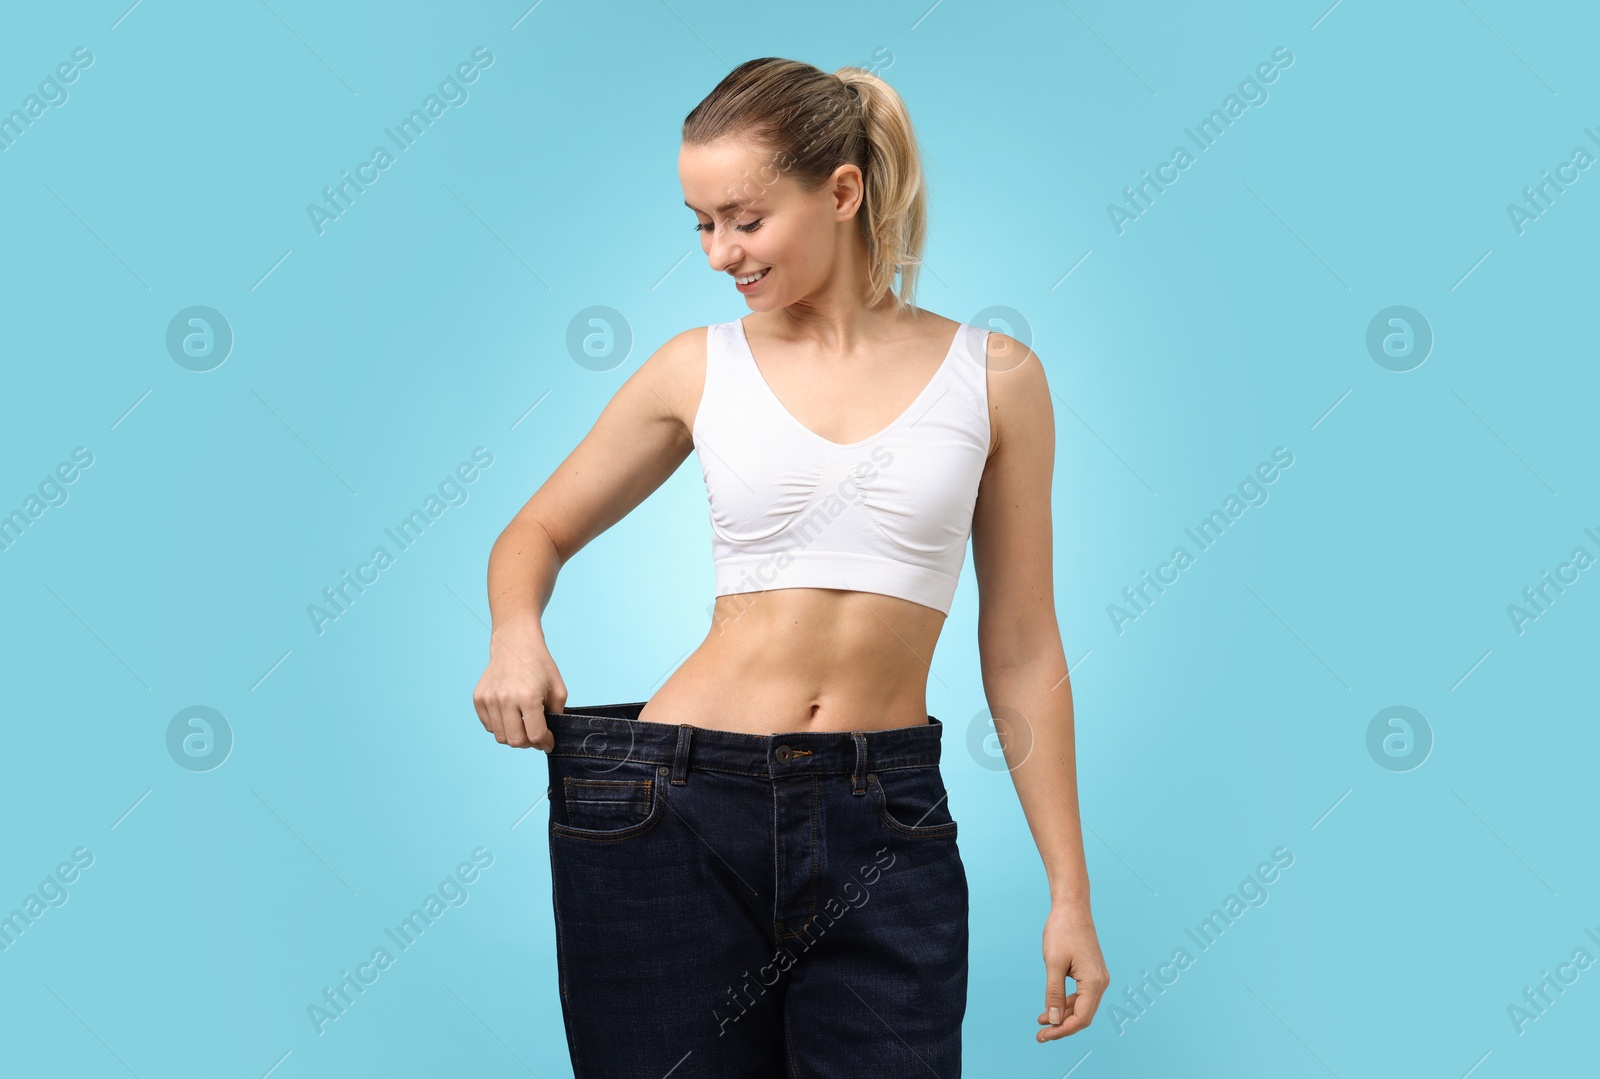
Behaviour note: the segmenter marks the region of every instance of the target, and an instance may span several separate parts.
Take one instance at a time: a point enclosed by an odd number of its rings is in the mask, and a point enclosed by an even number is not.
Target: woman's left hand
[[[1044,928],[1042,949],[1047,975],[1046,1008],[1037,1019],[1044,1028],[1037,1032],[1036,1040],[1041,1043],[1071,1035],[1088,1026],[1109,983],[1109,976],[1101,952],[1087,901],[1053,903]],[[1067,976],[1076,982],[1075,992],[1067,996],[1064,986]]]

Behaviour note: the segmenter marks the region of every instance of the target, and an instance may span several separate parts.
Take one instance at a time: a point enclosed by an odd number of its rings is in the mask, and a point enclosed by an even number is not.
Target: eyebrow
[[[760,200],[753,200],[749,202],[736,199],[723,204],[717,208],[716,212],[720,214],[726,213],[731,210],[753,205],[757,204]],[[685,200],[684,205],[692,210],[696,209]]]

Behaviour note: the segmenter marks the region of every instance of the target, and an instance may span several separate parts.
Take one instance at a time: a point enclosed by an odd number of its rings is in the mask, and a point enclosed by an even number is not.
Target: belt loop
[[[692,725],[680,724],[671,781],[673,785],[686,785],[689,755],[693,729]]]
[[[867,790],[865,777],[868,763],[867,756],[867,745],[865,735],[860,732],[851,732],[851,736],[854,742],[856,750],[856,763],[852,775],[852,794],[857,796],[864,795]]]

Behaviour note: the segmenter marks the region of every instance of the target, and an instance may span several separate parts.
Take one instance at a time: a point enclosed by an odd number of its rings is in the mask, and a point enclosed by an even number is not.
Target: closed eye
[[[733,226],[738,230],[749,233],[757,230],[762,224],[765,219],[759,219],[747,225],[742,226],[738,225]],[[711,230],[714,226],[709,223],[698,223],[693,227],[696,232],[702,232]]]

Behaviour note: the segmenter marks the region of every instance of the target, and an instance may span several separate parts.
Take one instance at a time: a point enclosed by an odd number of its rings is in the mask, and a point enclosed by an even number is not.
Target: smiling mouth
[[[770,267],[756,274],[743,277],[735,277],[736,284],[744,285],[753,283],[763,278],[771,271]]]

